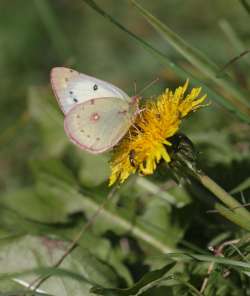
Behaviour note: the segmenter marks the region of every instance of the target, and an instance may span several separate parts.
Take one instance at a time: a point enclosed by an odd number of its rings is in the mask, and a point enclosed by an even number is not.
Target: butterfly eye
[[[96,83],[93,87],[93,89],[95,92],[98,88],[98,85]]]

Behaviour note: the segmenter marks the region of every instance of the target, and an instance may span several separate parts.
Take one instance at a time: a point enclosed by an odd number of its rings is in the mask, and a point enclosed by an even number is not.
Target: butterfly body
[[[104,152],[115,146],[126,133],[133,122],[137,113],[138,105],[138,97],[134,97],[130,98],[127,94],[115,86],[109,83],[64,67],[57,67],[52,69],[51,74],[51,80],[52,88],[58,101],[60,107],[65,116],[64,124],[65,132],[72,142],[82,149],[95,154]]]

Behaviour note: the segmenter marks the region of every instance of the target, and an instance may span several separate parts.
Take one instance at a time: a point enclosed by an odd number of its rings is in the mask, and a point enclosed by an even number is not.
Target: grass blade
[[[178,261],[183,260],[183,261],[190,260],[196,260],[202,262],[206,262],[210,263],[212,262],[230,267],[239,268],[243,270],[241,271],[250,271],[250,263],[232,259],[224,258],[225,257],[214,256],[186,253],[172,253],[164,255],[166,258],[170,258],[178,260]]]
[[[92,0],[82,0],[98,13],[112,23],[121,30],[126,33],[135,40],[145,49],[155,56],[157,58],[164,64],[171,68],[179,77],[185,80],[189,77],[191,78],[191,83],[202,87],[204,92],[208,94],[209,98],[215,101],[229,111],[233,113],[240,119],[249,123],[250,123],[250,118],[245,112],[245,106],[241,106],[241,101],[236,103],[240,106],[236,107],[231,100],[225,98],[209,87],[203,82],[192,75],[179,66],[169,59],[167,55],[166,55],[138,36],[126,28],[122,25],[110,15],[102,9]]]
[[[214,82],[218,86],[222,88],[227,92],[231,94],[237,98],[231,99],[231,102],[237,107],[241,106],[246,114],[250,115],[250,111],[249,102],[247,97],[245,93],[231,80],[229,76],[225,75],[219,79],[217,76],[219,69],[215,63],[210,60],[201,52],[184,41],[181,37],[171,30],[164,24],[145,9],[141,6],[134,0],[130,0],[133,4],[138,10],[146,19],[163,37],[166,40],[180,53],[192,64],[197,67],[200,71]]]
[[[71,56],[71,50],[68,45],[69,43],[66,37],[61,29],[57,19],[51,7],[51,5],[49,1],[45,0],[34,0],[34,3],[42,23],[47,31],[54,48],[56,50],[62,61],[65,61],[65,59],[69,59]]]
[[[241,3],[243,7],[244,7],[248,14],[250,14],[250,4],[247,3],[247,0],[240,0]]]

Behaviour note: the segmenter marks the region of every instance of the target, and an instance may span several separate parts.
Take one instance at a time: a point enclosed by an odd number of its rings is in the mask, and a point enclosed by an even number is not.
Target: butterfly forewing
[[[51,72],[51,82],[53,90],[57,98],[62,111],[66,114],[77,104],[85,102],[93,98],[99,98],[110,97],[119,98],[126,101],[131,101],[127,94],[118,88],[113,85],[109,83],[95,78],[78,72],[74,70],[68,68],[62,67],[54,67]]]
[[[69,137],[77,146],[90,152],[98,154],[107,150],[117,144],[120,139],[126,134],[133,120],[134,112],[130,107],[130,105],[125,101],[119,98],[104,98],[92,99],[84,103],[79,104],[70,110],[66,115],[64,124],[66,133]]]

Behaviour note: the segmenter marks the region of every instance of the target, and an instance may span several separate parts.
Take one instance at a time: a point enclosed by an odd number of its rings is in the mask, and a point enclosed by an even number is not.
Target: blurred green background
[[[20,239],[29,235],[47,235],[62,239],[71,239],[82,222],[86,221],[107,195],[107,181],[109,174],[109,155],[93,156],[79,150],[68,141],[63,130],[63,117],[50,88],[49,73],[53,66],[69,66],[79,71],[113,83],[129,94],[134,95],[134,80],[138,90],[157,77],[161,80],[145,93],[146,97],[160,94],[167,87],[175,87],[184,83],[173,72],[126,35],[79,0],[47,0],[13,1],[1,0],[0,5],[0,98],[1,102],[0,115],[1,120],[0,143],[0,232],[2,239],[14,236]],[[172,182],[167,173],[163,172],[151,178],[131,178],[119,191],[110,208],[111,217],[99,215],[89,233],[81,240],[85,252],[91,252],[94,257],[109,265],[118,278],[105,278],[103,269],[93,262],[87,263],[104,276],[99,282],[110,286],[123,287],[135,281],[152,266],[159,266],[146,256],[160,252],[151,243],[149,252],[147,242],[129,233],[129,229],[119,224],[119,218],[125,219],[171,250],[177,247],[207,250],[207,246],[216,238],[220,242],[224,239],[231,239],[240,236],[240,230],[216,215],[206,213],[212,206],[212,197],[198,186],[181,187]],[[232,0],[204,1],[193,0],[183,1],[145,0],[140,3],[191,44],[209,56],[219,67],[223,67],[229,60],[250,48],[249,14],[240,1]],[[198,148],[200,166],[223,187],[229,191],[244,183],[235,196],[242,202],[249,202],[250,150],[249,142],[250,132],[249,126],[215,103],[211,97],[211,105],[194,114],[184,122],[182,131],[186,133]],[[202,79],[202,75],[159,36],[127,1],[99,0],[98,5],[107,11],[122,24],[155,46],[175,62]],[[243,88],[249,92],[250,80],[250,55],[246,55],[229,67],[227,73]],[[200,287],[206,268],[192,271],[190,266],[191,283]],[[1,272],[16,270],[17,266],[9,262],[16,261],[14,250],[13,257],[5,257],[10,268],[6,270],[0,267]],[[231,294],[230,286],[218,294],[206,295],[246,295],[241,294]],[[158,292],[150,291],[148,295],[166,295],[166,289]],[[239,293],[244,285],[237,279],[236,284]],[[31,248],[28,242],[23,248]],[[75,292],[67,295],[79,295]],[[179,292],[175,295],[186,295]],[[0,253],[5,254],[5,248]]]

